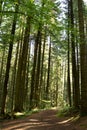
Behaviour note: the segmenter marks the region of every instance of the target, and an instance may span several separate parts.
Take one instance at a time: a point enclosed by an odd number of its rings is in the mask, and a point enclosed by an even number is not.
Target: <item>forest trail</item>
[[[81,128],[78,124],[77,122],[77,124],[72,122],[71,117],[59,117],[57,116],[58,110],[54,109],[50,109],[52,110],[45,110],[38,113],[33,114],[29,116],[25,117],[21,119],[9,120],[4,121],[0,123],[0,130],[87,130],[87,127],[83,127]]]

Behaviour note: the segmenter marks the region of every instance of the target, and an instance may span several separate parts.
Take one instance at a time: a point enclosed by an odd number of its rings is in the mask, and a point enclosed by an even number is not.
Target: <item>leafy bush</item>
[[[58,112],[58,116],[60,117],[64,116],[62,117],[67,116],[73,116],[79,114],[79,110],[74,108],[75,107],[71,107],[67,106],[65,107],[59,111]]]

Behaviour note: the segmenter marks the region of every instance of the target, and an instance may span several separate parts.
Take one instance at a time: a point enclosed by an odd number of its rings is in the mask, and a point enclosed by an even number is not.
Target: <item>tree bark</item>
[[[39,89],[40,78],[41,64],[41,43],[42,45],[41,40],[41,27],[40,30],[39,37],[38,46],[39,44],[38,49],[38,59],[37,57],[38,61],[37,59],[37,65],[35,79],[35,95],[34,93],[35,97],[34,95],[35,102],[35,106],[38,107],[39,105],[40,98],[39,91],[40,87]]]
[[[44,53],[45,55],[45,50],[46,38],[46,28],[45,31],[43,44],[43,48],[42,57],[41,64],[41,68],[40,81],[39,88],[40,88],[39,92],[39,96],[40,94],[42,99],[42,92],[43,94],[42,90],[43,91],[42,87],[43,83],[43,73],[44,61],[44,55],[45,57]]]
[[[68,68],[67,81],[67,86],[68,98],[68,102],[71,108],[71,90],[70,77],[70,28],[69,30],[70,26],[70,21],[69,23],[70,19],[70,5],[69,4],[70,4],[68,0],[68,33],[67,32],[68,38]]]
[[[7,88],[9,77],[10,66],[12,54],[13,46],[14,38],[16,27],[17,17],[17,13],[15,13],[14,16],[12,27],[11,33],[11,37],[9,45],[9,49],[8,53],[7,62],[6,69],[5,78],[3,90],[2,104],[1,111],[1,113],[4,114],[5,112],[5,107],[7,92]],[[15,12],[18,12],[18,5],[16,5],[15,10]]]
[[[72,77],[73,91],[73,104],[76,109],[79,108],[79,101],[78,97],[79,93],[78,95],[79,87],[77,83],[77,75],[76,77],[77,74],[76,61],[75,46],[75,41],[74,28],[74,20],[73,7],[73,2],[74,1],[70,0],[70,8],[71,22],[71,39],[72,53]]]
[[[70,77],[70,47],[69,34],[68,36],[68,68],[67,81],[67,86],[68,98],[68,102],[71,108],[71,90]]]
[[[48,68],[47,79],[46,92],[46,98],[48,101],[49,97],[49,87],[50,83],[49,85],[50,79],[50,69],[51,57],[51,40],[50,38],[49,51],[48,64]]]
[[[24,98],[25,93],[25,82],[26,78],[25,80],[26,74],[26,65],[27,61],[28,47],[29,42],[30,30],[30,18],[28,15],[27,19],[25,31],[23,43],[22,52],[19,57],[18,68],[16,81],[15,96],[15,106],[14,111],[19,112],[23,111],[25,109],[23,108],[25,97]]]
[[[16,49],[16,54],[14,64],[12,75],[12,79],[11,80],[12,84],[10,85],[12,85],[12,89],[11,100],[11,112],[13,113],[14,100],[15,90],[16,77],[17,71],[17,66],[18,58],[19,46],[19,42],[21,41],[18,41]]]
[[[35,103],[34,99],[35,85],[35,79],[36,71],[37,59],[37,55],[38,51],[39,41],[40,29],[38,29],[38,31],[35,42],[34,55],[33,67],[32,72],[31,81],[30,92],[31,90],[30,95],[30,104],[29,109],[32,109],[34,106],[34,101]]]
[[[87,114],[87,43],[85,39],[84,27],[84,23],[83,10],[83,1],[82,0],[78,0],[78,11],[79,23],[79,27],[80,41],[80,54],[81,68],[81,116],[86,116]]]

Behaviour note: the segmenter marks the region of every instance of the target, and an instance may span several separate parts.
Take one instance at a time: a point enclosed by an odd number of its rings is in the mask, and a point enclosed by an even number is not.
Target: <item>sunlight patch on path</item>
[[[70,118],[64,121],[58,122],[58,124],[63,124],[68,123],[68,122],[73,120],[73,117]]]

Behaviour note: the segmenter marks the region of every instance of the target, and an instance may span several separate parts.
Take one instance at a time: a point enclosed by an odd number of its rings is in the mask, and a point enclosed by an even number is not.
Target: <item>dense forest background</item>
[[[87,115],[87,5],[81,0],[65,0],[61,1],[55,0],[1,0],[0,3],[0,113],[3,114],[10,112],[11,113],[16,112],[29,111],[35,108],[40,108],[40,109],[52,107],[57,106],[55,107],[60,107],[69,106],[79,110],[82,116]]]

